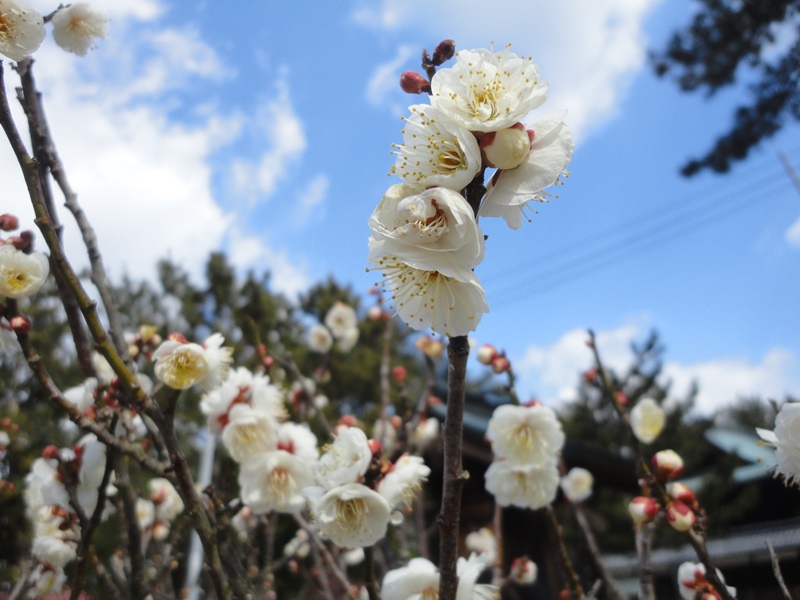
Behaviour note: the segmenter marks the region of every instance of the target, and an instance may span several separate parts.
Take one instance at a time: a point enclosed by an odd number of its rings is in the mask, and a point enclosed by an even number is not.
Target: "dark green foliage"
[[[782,24],[797,27],[796,18],[800,10],[800,0],[701,0],[698,11],[690,25],[674,34],[664,51],[651,56],[655,71],[660,76],[671,75],[682,90],[690,92],[702,90],[710,97],[724,87],[734,85],[745,69],[755,74],[756,82],[749,86],[750,101],[737,108],[730,131],[721,136],[705,156],[689,161],[682,169],[683,175],[690,176],[706,168],[719,172],[728,172],[733,162],[744,159],[752,148],[778,131],[789,119],[800,120],[800,36],[795,37],[791,46],[774,59],[768,60],[764,51],[775,41],[776,27]]]

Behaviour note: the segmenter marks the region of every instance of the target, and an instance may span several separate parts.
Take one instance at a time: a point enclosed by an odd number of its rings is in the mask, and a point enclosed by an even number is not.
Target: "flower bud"
[[[524,556],[514,559],[511,565],[509,574],[509,578],[516,583],[520,585],[530,585],[534,583],[537,577],[538,568],[536,564],[526,556]]]
[[[60,451],[58,447],[54,445],[47,445],[42,452],[42,458],[49,459],[56,459],[56,460],[60,459]]]
[[[697,502],[695,494],[691,488],[685,484],[678,482],[672,482],[666,487],[667,494],[674,500],[682,502],[688,506],[694,506]]]
[[[407,370],[401,365],[396,365],[392,370],[392,376],[395,382],[400,385],[404,384],[407,378]]]
[[[617,402],[620,406],[625,406],[628,404],[628,400],[627,396],[624,392],[618,391],[615,393],[615,397]]]
[[[628,506],[628,510],[631,517],[637,527],[644,525],[653,521],[657,515],[660,509],[659,503],[651,497],[640,496],[632,499]]]
[[[479,362],[487,366],[491,364],[493,360],[498,354],[498,353],[495,347],[489,344],[484,344],[478,348],[477,353],[477,358]]]
[[[484,134],[480,142],[480,147],[486,163],[489,167],[505,170],[516,168],[526,159],[530,151],[531,142],[527,131],[520,122],[511,127],[498,131]]]
[[[651,398],[644,398],[637,403],[631,411],[630,416],[631,423],[634,434],[641,443],[649,443],[655,440],[664,428],[666,418],[664,410]]]
[[[671,527],[679,531],[686,531],[693,527],[696,520],[695,514],[687,505],[680,501],[674,500],[667,505],[666,512],[668,521]]]
[[[381,321],[384,317],[384,313],[382,309],[378,306],[373,306],[368,310],[367,315],[368,319],[375,321]]]
[[[18,334],[24,335],[30,332],[31,326],[31,322],[29,318],[25,316],[21,315],[16,315],[10,319],[9,323],[13,331]]]
[[[377,456],[379,457],[383,454],[383,449],[382,445],[380,441],[376,439],[368,439],[368,445],[373,456]]]
[[[444,344],[440,340],[436,339],[431,339],[429,345],[428,343],[424,350],[424,353],[431,358],[436,359],[441,357],[444,351]]]
[[[432,63],[434,66],[438,66],[450,59],[455,55],[455,42],[451,39],[445,39],[437,45],[434,51],[432,59]]]
[[[509,370],[510,366],[510,362],[503,356],[496,356],[491,362],[492,371],[496,374],[500,374],[505,372]]]
[[[672,450],[664,450],[655,454],[652,458],[652,465],[657,479],[662,484],[675,478],[682,473],[684,466],[683,460],[677,453]]]
[[[430,82],[419,74],[413,71],[406,71],[401,75],[400,82],[400,86],[403,91],[410,94],[419,94],[427,92],[430,90]]]
[[[0,230],[8,232],[15,230],[19,227],[19,223],[17,217],[13,215],[7,213],[0,216]]]

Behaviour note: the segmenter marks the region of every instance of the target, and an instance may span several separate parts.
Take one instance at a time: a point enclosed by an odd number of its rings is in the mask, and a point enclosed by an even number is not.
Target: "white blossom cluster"
[[[350,306],[338,300],[328,311],[324,319],[324,324],[318,324],[311,327],[307,335],[307,342],[310,349],[315,352],[322,354],[328,353],[333,347],[335,342],[337,350],[344,353],[350,352],[355,346],[359,337],[359,331],[357,325],[357,316],[355,310]]]
[[[795,484],[800,485],[800,402],[787,402],[782,405],[776,418],[774,431],[757,428],[757,433],[765,443],[775,447],[777,461],[776,474],[781,476],[787,484]]]
[[[515,506],[523,508],[538,509],[550,504],[556,497],[560,481],[558,458],[565,441],[565,437],[560,423],[552,410],[535,402],[527,406],[503,405],[496,408],[489,422],[486,434],[491,443],[495,459],[485,473],[485,486],[500,506]]]
[[[434,600],[438,597],[440,576],[437,568],[432,562],[424,558],[414,558],[404,567],[388,571],[383,578],[381,589],[381,599],[386,600],[404,600],[417,599]],[[483,555],[474,553],[467,559],[460,557],[456,565],[458,580],[456,597],[460,600],[499,598],[499,592],[496,586],[476,583],[483,571],[492,564]]]
[[[455,66],[437,71],[430,82],[430,104],[412,105],[403,130],[403,143],[395,146],[396,163],[391,170],[405,181],[390,187],[370,218],[369,262],[384,276],[382,286],[389,289],[397,313],[413,330],[429,329],[452,338],[475,330],[483,314],[489,310],[480,281],[473,271],[484,259],[484,236],[478,224],[478,217],[502,217],[512,229],[520,228],[527,203],[547,201],[544,189],[557,183],[570,161],[574,146],[569,129],[563,122],[565,112],[551,115],[526,126],[520,121],[546,100],[547,85],[540,81],[538,68],[531,59],[518,56],[507,48],[500,52],[484,49],[461,51],[455,54]],[[483,185],[487,170],[493,170],[478,206],[471,206],[461,193],[475,181]]]
[[[45,18],[25,0],[0,0],[0,55],[18,62],[28,57],[38,49],[46,37]],[[94,10],[86,3],[80,2],[60,7],[51,15],[52,35],[57,45],[66,51],[82,56],[95,46],[95,41],[106,37],[108,19],[101,13]]]
[[[315,465],[313,471],[316,485],[305,491],[314,520],[321,534],[339,546],[347,548],[358,548],[372,545],[385,536],[389,523],[402,521],[402,511],[411,505],[422,483],[430,473],[422,458],[404,454],[392,464],[378,468],[380,472],[367,486],[365,477],[381,447],[373,440],[369,441],[363,431],[355,427],[339,426],[333,442]]]

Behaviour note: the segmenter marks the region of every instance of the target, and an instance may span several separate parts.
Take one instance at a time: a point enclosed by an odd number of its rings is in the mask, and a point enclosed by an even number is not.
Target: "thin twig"
[[[576,503],[571,503],[575,511],[576,518],[583,533],[597,568],[611,598],[626,599],[627,596],[611,573],[608,569],[603,558],[602,552],[589,522],[580,505]]]
[[[771,541],[768,538],[765,542],[769,551],[774,575],[778,583],[785,600],[793,600],[793,599],[784,580],[782,575],[778,558]]]
[[[367,590],[369,600],[381,600],[380,592],[375,577],[375,571],[374,558],[375,546],[364,547],[364,558],[365,586]]]
[[[545,509],[548,516],[557,545],[562,566],[567,577],[568,586],[575,596],[582,599],[584,596],[584,591],[581,585],[576,571],[569,557],[563,536],[562,530],[556,516],[552,505],[550,503]]]

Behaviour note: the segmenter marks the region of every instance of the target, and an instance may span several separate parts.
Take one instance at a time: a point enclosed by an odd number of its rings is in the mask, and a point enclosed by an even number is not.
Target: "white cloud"
[[[247,196],[251,202],[267,200],[275,191],[280,180],[284,177],[289,166],[300,158],[306,149],[307,145],[303,124],[294,110],[286,81],[282,78],[277,83],[277,97],[265,105],[256,117],[256,127],[262,130],[269,144],[269,148],[263,152],[260,159],[256,162],[240,159],[233,163],[233,183],[238,192]]]
[[[367,85],[366,97],[374,106],[385,105],[387,98],[396,97],[402,92],[399,86],[400,76],[408,67],[408,63],[413,51],[412,46],[403,45],[398,48],[394,57],[390,60],[377,66],[374,71]],[[404,107],[392,108],[392,112],[400,112]]]
[[[271,289],[284,294],[291,299],[296,298],[299,293],[308,289],[311,282],[306,272],[306,265],[298,262],[284,251],[278,251],[267,245],[263,239],[246,235],[231,235],[228,251],[228,257],[231,264],[235,265],[242,272],[252,268],[258,272],[268,270],[271,276],[270,281]]]
[[[695,411],[707,414],[734,401],[740,397],[757,396],[776,399],[788,394],[800,394],[800,381],[797,357],[787,349],[773,348],[755,363],[742,358],[723,357],[693,364],[670,361],[665,362],[662,373],[662,382],[672,381],[671,393],[675,397],[684,397],[694,381],[700,389],[696,399]],[[522,358],[514,362],[515,372],[519,374],[519,391],[526,397],[531,394],[548,403],[558,404],[574,399],[580,374],[593,366],[592,352],[585,346],[588,336],[585,330],[575,329],[565,334],[550,346],[530,346]],[[625,369],[630,363],[632,356],[630,343],[642,339],[646,329],[642,323],[630,323],[614,329],[597,332],[596,341],[605,366],[618,371]]]
[[[800,218],[792,224],[785,234],[785,238],[788,243],[796,247],[800,247]]]
[[[659,0],[610,0],[604,3],[593,0],[567,0],[555,3],[531,2],[524,0],[495,0],[490,11],[480,0],[469,0],[459,3],[457,11],[449,4],[424,2],[420,0],[384,0],[376,5],[360,7],[353,15],[354,20],[385,35],[385,31],[422,32],[427,36],[446,35],[454,38],[459,47],[487,47],[492,39],[501,46],[510,41],[518,53],[532,56],[540,66],[543,79],[550,83],[550,99],[542,110],[569,109],[568,122],[579,140],[614,117],[632,77],[644,64],[645,50],[642,28],[644,20]],[[448,23],[446,32],[441,31],[441,23]]]
[[[308,184],[305,189],[300,192],[295,213],[295,220],[298,225],[302,227],[307,225],[311,221],[318,221],[323,216],[324,208],[323,204],[325,200],[330,183],[328,177],[320,173],[312,179]]]
[[[114,279],[126,272],[134,278],[154,278],[156,261],[167,256],[199,280],[209,253],[230,245],[240,256],[249,242],[259,255],[243,265],[275,272],[275,288],[292,293],[308,282],[305,265],[296,264],[284,253],[269,248],[264,241],[251,241],[237,224],[246,223],[249,215],[226,212],[213,193],[213,152],[234,140],[247,122],[241,114],[220,112],[206,96],[199,107],[186,100],[186,90],[220,83],[222,64],[213,49],[192,30],[175,30],[150,24],[142,32],[121,26],[84,60],[62,52],[48,39],[36,55],[35,71],[49,121],[68,177],[96,233],[108,271]],[[33,229],[33,215],[19,170],[6,142],[0,145],[0,179],[3,183],[0,211],[19,215],[25,228]],[[87,264],[86,252],[70,214],[61,209],[67,254],[78,270]],[[270,125],[269,119],[281,119],[287,115],[271,105],[260,122],[280,136],[294,135],[293,147],[305,145],[301,126],[298,145],[296,131],[299,121]],[[137,18],[154,18],[158,3],[124,3]],[[15,73],[6,68],[6,90],[14,101]],[[15,101],[13,112],[25,138],[27,127]],[[164,96],[173,90],[182,94]],[[56,191],[56,206],[62,204]]]
[[[164,12],[164,6],[157,0],[92,0],[92,8],[107,15],[110,19],[115,20],[134,18],[139,20],[148,21],[153,19],[160,15]]]

